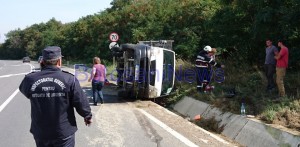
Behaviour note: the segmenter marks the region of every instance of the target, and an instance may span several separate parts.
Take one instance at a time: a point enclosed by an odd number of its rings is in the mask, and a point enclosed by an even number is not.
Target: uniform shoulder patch
[[[30,78],[34,77],[38,74],[40,73],[37,71],[33,71],[25,75],[25,77]]]
[[[63,70],[62,71],[62,72],[67,73],[74,76],[75,75],[67,71]]]
[[[25,75],[30,75],[38,72],[39,71],[32,71],[29,73]]]

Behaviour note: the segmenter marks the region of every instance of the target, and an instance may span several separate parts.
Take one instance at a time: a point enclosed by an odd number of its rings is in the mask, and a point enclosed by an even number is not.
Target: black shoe
[[[97,106],[97,103],[94,103],[94,106]]]

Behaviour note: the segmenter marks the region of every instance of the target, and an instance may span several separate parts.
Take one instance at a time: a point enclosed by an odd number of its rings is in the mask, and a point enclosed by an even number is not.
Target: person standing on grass
[[[279,93],[279,97],[283,97],[286,96],[284,85],[284,78],[286,74],[286,70],[288,66],[288,59],[289,53],[288,49],[285,45],[284,41],[283,40],[279,40],[278,43],[278,45],[281,49],[279,53],[273,57],[277,60],[276,69],[276,81],[278,88]]]
[[[92,70],[91,75],[88,81],[91,82],[92,80],[92,85],[93,97],[94,105],[97,106],[98,100],[99,99],[101,104],[103,104],[103,96],[102,89],[104,85],[106,77],[106,70],[105,66],[101,64],[101,61],[99,57],[94,57],[93,60],[93,65],[94,63]]]
[[[267,78],[268,83],[267,88],[266,90],[270,92],[272,90],[275,88],[275,83],[274,78],[273,78],[275,73],[276,67],[276,59],[273,57],[276,56],[278,53],[278,49],[273,45],[271,40],[269,39],[267,39],[266,42],[266,46],[267,46],[265,50],[266,51],[265,64],[264,63],[265,74]]]

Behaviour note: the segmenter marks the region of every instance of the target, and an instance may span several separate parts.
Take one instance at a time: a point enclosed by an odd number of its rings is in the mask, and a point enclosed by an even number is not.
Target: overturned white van
[[[137,44],[123,44],[119,47],[115,47],[112,49],[117,63],[117,68],[119,75],[119,79],[118,83],[123,89],[119,92],[119,96],[136,98],[140,99],[155,98],[164,96],[169,95],[174,87],[175,75],[175,53],[172,49],[173,40],[164,40],[160,41],[141,41]]]

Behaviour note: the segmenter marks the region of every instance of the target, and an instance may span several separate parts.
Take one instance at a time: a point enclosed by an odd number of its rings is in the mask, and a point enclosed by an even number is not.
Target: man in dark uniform
[[[217,63],[216,63],[214,59],[211,54],[214,54],[216,51],[216,49],[212,48],[209,46],[205,46],[203,50],[200,51],[197,57],[195,66],[196,66],[197,84],[197,91],[201,93],[204,92],[206,87],[209,83],[211,79],[212,74],[210,66],[211,65],[219,68],[222,67],[224,67]]]
[[[34,72],[26,75],[19,87],[20,91],[31,101],[31,119],[32,119],[30,132],[33,134],[37,147],[55,146],[62,147],[71,147],[75,146],[75,133],[77,129],[76,121],[74,113],[74,109],[84,118],[85,124],[89,126],[91,123],[92,115],[90,106],[88,100],[80,86],[78,80],[71,74],[60,69],[62,64],[61,47],[52,46],[44,49],[43,54],[42,66],[41,72]]]

